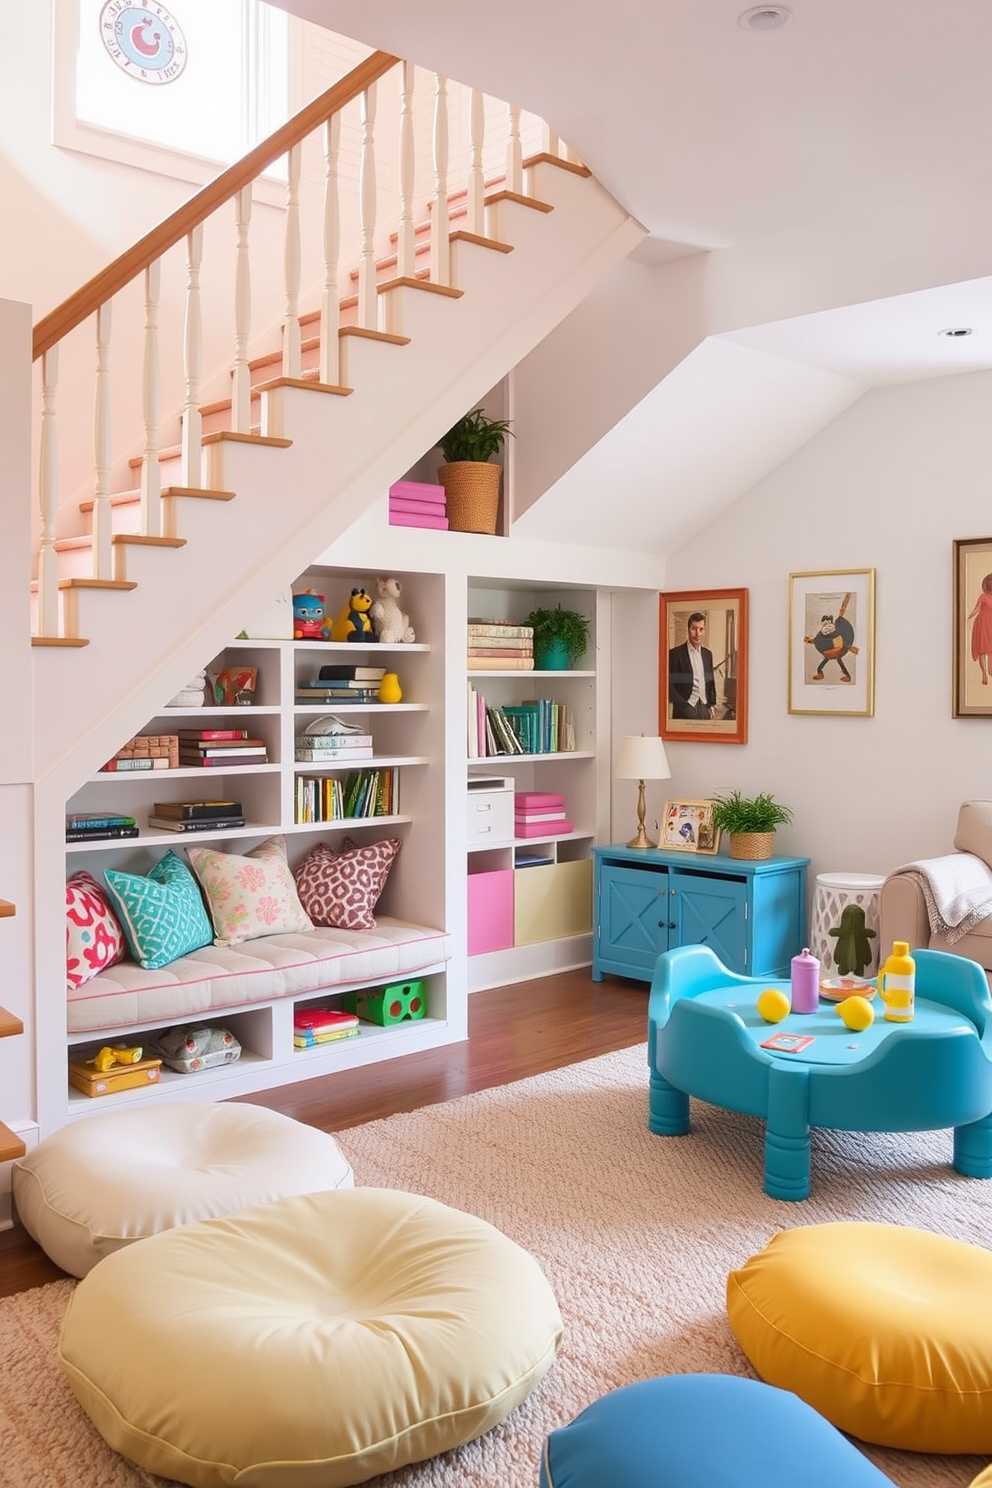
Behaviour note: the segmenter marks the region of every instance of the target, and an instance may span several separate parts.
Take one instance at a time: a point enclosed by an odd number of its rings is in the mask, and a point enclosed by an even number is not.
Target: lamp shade
[[[640,735],[626,737],[621,744],[614,773],[617,779],[648,780],[669,779],[671,774],[661,737]]]

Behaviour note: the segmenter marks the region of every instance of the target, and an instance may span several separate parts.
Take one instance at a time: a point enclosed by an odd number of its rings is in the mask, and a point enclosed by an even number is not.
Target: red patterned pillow
[[[400,839],[392,838],[359,847],[347,838],[344,852],[337,852],[325,843],[318,843],[297,867],[295,875],[298,894],[314,925],[354,930],[373,929],[376,922],[373,913],[401,844]]]
[[[106,890],[90,873],[80,870],[70,876],[66,884],[66,967],[67,987],[72,990],[84,985],[102,970],[122,960],[128,951],[125,936],[113,910]]]

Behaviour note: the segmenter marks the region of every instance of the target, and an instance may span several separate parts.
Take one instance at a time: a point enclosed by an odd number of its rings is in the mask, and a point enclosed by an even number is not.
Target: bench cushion
[[[402,979],[448,960],[450,954],[448,937],[444,931],[381,916],[374,931],[352,931],[329,927],[259,938],[234,947],[206,946],[151,972],[127,960],[107,969],[68,995],[68,1030],[76,1034],[156,1022],[173,1022],[225,1009],[338,986],[350,987]]]

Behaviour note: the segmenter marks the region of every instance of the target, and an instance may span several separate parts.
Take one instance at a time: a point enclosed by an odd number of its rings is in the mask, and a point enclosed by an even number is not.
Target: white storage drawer
[[[477,776],[468,781],[468,841],[470,846],[486,843],[509,843],[514,837],[514,787],[512,778],[483,776]]]

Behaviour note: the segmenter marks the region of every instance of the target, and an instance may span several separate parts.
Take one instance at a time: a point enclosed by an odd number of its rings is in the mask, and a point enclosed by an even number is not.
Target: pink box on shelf
[[[438,484],[402,480],[392,484],[389,489],[390,499],[413,500],[420,502],[426,502],[444,507],[446,502],[446,492],[444,487]]]
[[[515,820],[515,837],[549,837],[573,832],[573,821],[567,818],[550,821],[537,822],[518,816]]]
[[[398,512],[390,509],[389,524],[402,526],[441,529],[448,530],[449,524],[447,517],[443,515],[434,516],[430,515],[405,512]]]
[[[470,872],[467,877],[468,893],[468,955],[476,955],[512,947],[514,940],[514,915],[513,870],[509,868],[484,872]]]
[[[445,505],[431,502],[422,502],[410,499],[391,497],[389,501],[389,513],[402,512],[435,516],[447,515]]]
[[[515,792],[514,799],[515,812],[519,815],[525,815],[531,812],[537,812],[563,809],[565,802],[564,795],[552,793],[532,792]]]

